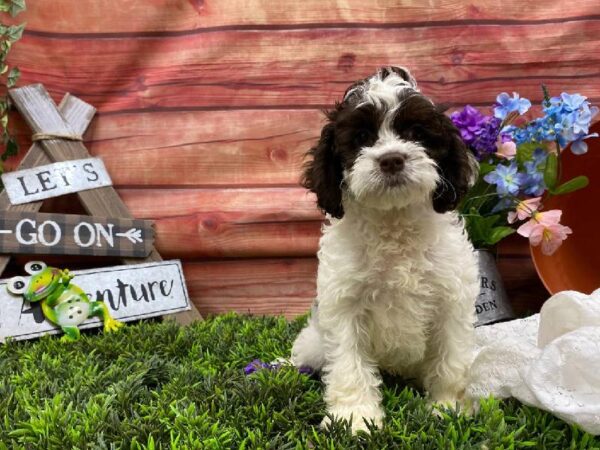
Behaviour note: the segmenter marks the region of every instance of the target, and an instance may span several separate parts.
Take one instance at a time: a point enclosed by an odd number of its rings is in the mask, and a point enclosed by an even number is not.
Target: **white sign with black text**
[[[91,301],[103,300],[110,310],[112,317],[123,322],[175,313],[191,309],[189,298],[180,261],[175,259],[161,262],[119,266],[73,271],[75,276],[71,282],[87,293]],[[0,343],[10,337],[16,340],[31,339],[42,335],[61,333],[60,329],[45,319],[39,303],[28,303],[21,297],[9,293],[6,286],[8,279],[0,280]],[[92,318],[79,325],[80,329],[98,327],[103,324],[98,318]]]
[[[101,159],[97,158],[87,158],[85,159],[65,161],[36,167],[29,169],[4,173],[1,178],[12,205],[22,204],[59,196],[66,194],[112,185],[112,182]]]

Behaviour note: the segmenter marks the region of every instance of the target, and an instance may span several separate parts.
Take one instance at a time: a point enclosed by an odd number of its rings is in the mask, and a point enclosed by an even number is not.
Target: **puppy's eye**
[[[357,146],[359,146],[367,144],[371,139],[372,135],[370,131],[366,130],[358,130],[355,135],[354,137],[354,141]]]
[[[426,131],[423,127],[419,126],[414,126],[407,130],[408,137],[412,140],[419,141],[423,141],[427,139],[428,135]]]

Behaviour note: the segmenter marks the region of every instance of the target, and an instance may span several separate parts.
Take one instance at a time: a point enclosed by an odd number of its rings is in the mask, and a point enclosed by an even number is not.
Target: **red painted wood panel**
[[[597,0],[581,0],[569,3],[567,7],[562,1],[526,2],[519,0],[505,0],[501,1],[479,0],[468,1],[444,0],[429,2],[387,0],[372,2],[361,0],[303,0],[255,0],[251,2],[244,0],[147,0],[141,1],[71,0],[33,1],[28,2],[28,13],[23,16],[32,30],[48,33],[129,33],[182,32],[219,27],[259,26],[274,27],[283,25],[297,27],[351,24],[396,25],[414,26],[419,24],[433,26],[440,22],[492,21],[504,23],[578,19],[590,16],[598,7]]]
[[[515,90],[537,102],[541,99],[540,83],[546,83],[553,92],[580,91],[600,104],[600,19],[597,0],[537,2],[474,0],[442,0],[434,2],[339,0],[335,1],[249,0],[54,0],[50,2],[30,0],[27,13],[17,19],[28,22],[25,37],[14,47],[10,58],[24,72],[20,83],[43,82],[57,101],[68,90],[99,108],[99,113],[85,137],[92,154],[102,156],[121,195],[136,216],[156,220],[157,244],[165,256],[183,258],[192,297],[203,313],[231,310],[295,315],[305,311],[314,297],[315,257],[322,218],[309,194],[297,185],[304,153],[316,140],[323,122],[320,109],[333,105],[348,84],[371,73],[378,65],[403,64],[412,69],[425,93],[456,106],[465,104],[490,105],[498,92]],[[513,236],[499,247],[499,266],[517,312],[536,311],[546,295],[532,265],[525,240]],[[27,147],[29,133],[19,119],[15,119],[20,142]],[[73,209],[68,200],[55,202],[62,208]]]
[[[104,111],[204,108],[320,106],[333,104],[351,82],[368,74],[382,64],[404,64],[413,70],[424,92],[438,100],[458,104],[490,104],[500,90],[518,88],[522,95],[535,99],[541,99],[540,83],[547,83],[550,89],[584,90],[589,97],[600,99],[600,89],[597,82],[600,39],[600,20],[584,20],[570,22],[507,26],[499,25],[436,26],[416,28],[350,28],[250,31],[230,30],[180,36],[154,37],[50,37],[29,34],[16,46],[11,58],[23,71],[23,82],[44,82],[56,96],[69,90]]]

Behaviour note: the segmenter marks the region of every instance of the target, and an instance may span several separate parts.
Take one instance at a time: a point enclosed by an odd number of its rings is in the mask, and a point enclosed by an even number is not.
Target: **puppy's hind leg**
[[[300,333],[297,337],[292,347],[291,362],[297,367],[309,367],[315,371],[320,371],[325,363],[325,357],[321,334],[316,323],[316,305],[313,309],[307,325]]]

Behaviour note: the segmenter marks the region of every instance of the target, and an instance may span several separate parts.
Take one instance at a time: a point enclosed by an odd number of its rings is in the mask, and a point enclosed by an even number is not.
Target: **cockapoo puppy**
[[[381,405],[380,370],[416,379],[428,393],[431,402],[454,406],[463,394],[473,345],[474,304],[478,291],[477,261],[460,219],[454,210],[477,176],[478,164],[462,142],[458,131],[441,109],[419,91],[412,75],[405,68],[387,67],[353,85],[346,91],[343,101],[327,114],[328,122],[323,128],[318,144],[309,152],[312,158],[305,168],[303,185],[316,194],[319,207],[328,214],[329,224],[324,226],[318,256],[317,296],[308,324],[297,337],[292,350],[292,363],[322,371],[328,412],[335,417],[351,420],[353,431],[367,428],[366,421],[380,426],[384,415]]]

